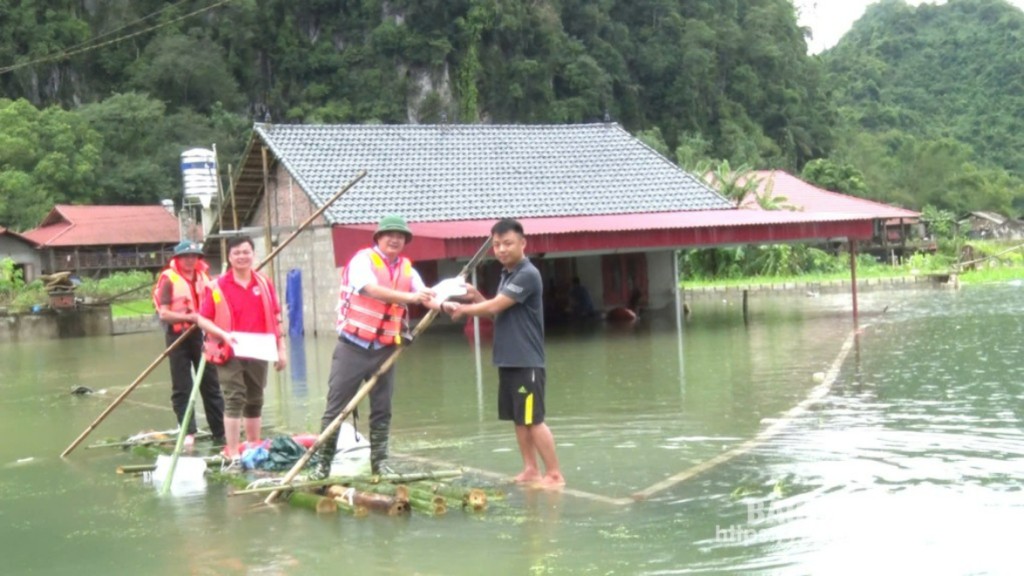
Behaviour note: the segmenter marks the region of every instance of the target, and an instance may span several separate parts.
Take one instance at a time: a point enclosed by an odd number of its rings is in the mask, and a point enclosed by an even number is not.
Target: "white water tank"
[[[182,172],[185,204],[200,203],[204,209],[209,208],[214,198],[218,197],[216,155],[211,149],[194,148],[181,153],[181,168]]]

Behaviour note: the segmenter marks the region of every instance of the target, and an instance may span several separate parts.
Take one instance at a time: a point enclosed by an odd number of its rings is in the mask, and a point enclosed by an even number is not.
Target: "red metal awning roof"
[[[873,216],[847,213],[733,210],[714,210],[612,215],[534,218],[520,218],[528,240],[527,253],[564,254],[583,253],[595,251],[614,252],[703,247],[736,244],[751,244],[842,239],[869,240],[873,233]],[[464,258],[471,256],[488,235],[496,219],[462,221],[409,223],[415,239],[405,251],[413,260],[430,260]],[[371,244],[375,224],[334,226],[334,245],[336,262],[340,267],[359,249]]]

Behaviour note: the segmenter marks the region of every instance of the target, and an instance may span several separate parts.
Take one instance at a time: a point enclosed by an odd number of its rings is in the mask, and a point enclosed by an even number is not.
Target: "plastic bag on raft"
[[[177,496],[205,492],[206,488],[205,472],[207,468],[206,462],[201,458],[180,456],[175,466],[173,478],[170,487],[170,493]],[[165,479],[170,472],[172,456],[166,455],[158,455],[156,463],[156,468],[151,474],[152,483],[159,489],[163,486]]]

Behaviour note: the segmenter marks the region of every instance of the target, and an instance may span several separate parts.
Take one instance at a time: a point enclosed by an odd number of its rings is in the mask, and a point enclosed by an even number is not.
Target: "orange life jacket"
[[[343,331],[370,342],[376,341],[384,345],[400,344],[407,311],[404,305],[384,302],[354,291],[349,284],[347,265],[342,274],[342,284],[339,296],[337,327],[339,333]],[[394,275],[380,254],[372,248],[365,248],[357,253],[352,260],[367,252],[378,284],[399,291],[412,292],[412,262],[407,258],[401,257]]]
[[[211,281],[207,273],[209,266],[202,260],[197,261],[195,269],[195,302],[193,298],[193,292],[189,282],[184,277],[180,269],[176,258],[172,258],[167,268],[163,271],[154,287],[152,296],[155,307],[159,310],[161,303],[158,291],[161,284],[161,279],[165,278],[171,283],[172,291],[172,299],[168,309],[174,312],[184,314],[192,313],[199,309],[201,299]],[[191,326],[186,322],[179,322],[171,325],[173,333],[180,333]]]
[[[232,322],[230,309],[221,287],[221,283],[232,281],[229,277],[232,273],[229,271],[219,277],[217,281],[211,283],[211,296],[215,310],[213,321],[218,327],[229,333],[232,329]],[[260,297],[264,314],[265,326],[265,332],[271,334],[277,334],[277,324],[269,286],[269,280],[260,273],[253,271],[253,276],[260,287]],[[204,341],[204,354],[209,362],[216,365],[224,365],[233,355],[233,351],[229,343],[220,341],[206,334]]]

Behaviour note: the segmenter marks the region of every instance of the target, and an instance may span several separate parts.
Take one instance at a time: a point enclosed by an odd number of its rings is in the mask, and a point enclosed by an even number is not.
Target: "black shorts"
[[[498,415],[500,420],[511,420],[518,425],[530,425],[543,423],[545,414],[544,402],[545,390],[545,370],[541,368],[515,368],[499,367]]]

